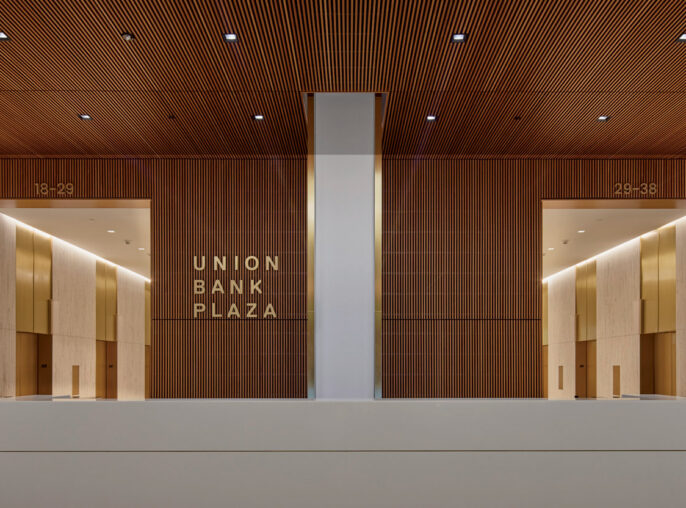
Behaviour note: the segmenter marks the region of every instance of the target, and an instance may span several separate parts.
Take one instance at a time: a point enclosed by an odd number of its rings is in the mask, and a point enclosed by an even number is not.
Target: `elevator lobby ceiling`
[[[150,220],[150,210],[145,208],[0,208],[0,213],[11,217],[23,223],[88,251],[109,261],[150,279],[150,247],[151,243]]]
[[[686,208],[660,209],[621,209],[544,209],[542,216],[542,277],[547,277],[632,239],[654,230],[679,218],[686,217]]]
[[[470,156],[678,156],[686,154],[686,43],[678,40],[686,28],[682,1],[562,0],[558,2],[406,0],[388,1],[164,0],[143,3],[138,0],[24,0],[0,3],[0,30],[8,36],[0,41],[0,155],[206,155],[302,157],[306,152],[305,121],[301,96],[302,92],[383,92],[388,94],[383,145],[385,155]],[[454,33],[467,33],[466,42],[450,42]],[[226,33],[236,34],[236,42],[226,42]],[[426,122],[426,115],[436,115],[436,121]]]

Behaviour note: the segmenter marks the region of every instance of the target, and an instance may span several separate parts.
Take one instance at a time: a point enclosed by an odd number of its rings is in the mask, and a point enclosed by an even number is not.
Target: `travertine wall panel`
[[[14,222],[4,216],[0,215],[0,396],[11,396],[15,395],[16,371],[16,300],[15,295],[16,273],[16,227]]]
[[[575,394],[575,346],[576,278],[574,269],[570,269],[548,279],[548,324],[549,328],[548,361],[548,398],[553,399],[573,399]],[[559,366],[563,366],[563,389],[559,389]]]
[[[96,268],[95,258],[58,240],[53,240],[53,247],[53,376],[53,396],[71,395],[72,389],[72,366],[79,365],[80,396],[86,398],[95,396],[95,348],[96,314],[95,310]]]
[[[122,400],[141,400],[145,398],[145,280],[125,270],[117,269],[117,361],[118,365],[117,380],[117,399]]]
[[[597,397],[613,397],[613,366],[619,365],[621,393],[636,395],[640,393],[640,301],[641,295],[640,240],[636,239],[615,248],[597,258]]]

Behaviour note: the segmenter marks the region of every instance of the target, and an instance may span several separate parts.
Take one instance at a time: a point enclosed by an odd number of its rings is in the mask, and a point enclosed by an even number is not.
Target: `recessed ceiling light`
[[[610,118],[611,117],[606,115],[602,115],[598,117],[597,120],[601,122],[605,122],[609,120]]]
[[[264,120],[264,116],[261,114],[257,114],[253,116],[254,121],[255,120],[259,120],[258,121]]]
[[[79,118],[83,120],[90,120],[93,118],[88,114],[78,114]]]
[[[426,118],[427,121],[435,121],[437,117],[434,115],[428,115]]]
[[[108,232],[106,233],[115,233],[115,230],[111,229],[106,231]]]
[[[468,34],[464,33],[456,33],[452,35],[451,40],[452,42],[461,43],[466,41],[467,37]]]
[[[125,41],[131,41],[135,39],[135,35],[132,33],[128,32],[124,32],[120,34],[121,38]]]
[[[581,234],[585,233],[585,230],[579,230],[576,232]]]
[[[550,247],[546,250],[550,251],[554,251],[555,249],[552,247]]]
[[[138,249],[139,251],[143,251],[146,249],[142,247],[139,247]]]
[[[9,39],[8,35],[4,32],[0,32],[0,40],[5,40]]]
[[[686,33],[684,33],[680,35],[679,40],[680,41],[686,41]]]
[[[237,34],[233,33],[225,33],[223,36],[225,41],[230,42],[237,42]]]

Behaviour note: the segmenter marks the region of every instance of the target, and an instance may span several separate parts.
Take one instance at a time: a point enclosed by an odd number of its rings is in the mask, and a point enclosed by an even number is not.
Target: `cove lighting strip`
[[[674,225],[682,220],[686,219],[685,215],[650,231],[633,238],[584,260],[576,264],[566,268],[547,277],[541,280],[543,283],[547,282],[551,279],[568,271],[598,258],[611,252],[626,246],[630,243],[652,234],[657,230]]]
[[[151,279],[129,269],[121,266],[73,244],[22,222],[10,216],[4,214],[0,214],[3,217],[16,224],[17,225],[39,234],[57,241],[95,259],[127,272],[147,282],[151,282]]]

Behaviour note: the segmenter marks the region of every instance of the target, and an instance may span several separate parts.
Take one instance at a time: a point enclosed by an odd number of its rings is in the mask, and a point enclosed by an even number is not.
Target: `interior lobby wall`
[[[96,345],[95,341],[96,323],[96,263],[94,257],[58,240],[53,240],[52,279],[53,317],[52,327],[53,339],[53,382],[52,387],[54,396],[72,395],[72,366],[79,365],[79,396],[86,398],[95,397],[96,373]]]
[[[16,371],[16,300],[15,296],[16,278],[16,227],[14,222],[4,216],[0,216],[0,397],[15,395]]]
[[[641,277],[640,240],[636,239],[611,250],[597,258],[597,397],[609,398],[613,396],[613,366],[620,366],[620,386],[622,394],[640,395],[640,343],[641,321]]]
[[[541,199],[655,199],[686,198],[686,160],[680,159],[385,158],[383,180],[383,267],[382,381],[384,397],[535,397],[541,395]],[[36,198],[35,182],[74,182],[76,198],[106,198],[151,199],[152,237],[152,397],[306,397],[306,159],[153,158],[6,158],[0,162],[0,198]],[[261,273],[280,320],[193,319],[193,254],[212,254],[279,254],[282,267],[278,273]],[[656,195],[615,195],[616,183],[656,183]],[[215,299],[224,311],[225,300]]]
[[[440,157],[426,158],[385,156],[383,172],[383,396],[400,397],[533,397],[542,395],[541,356],[541,200],[614,199],[669,199],[686,197],[686,163],[684,159],[607,158],[573,157],[543,158]],[[655,195],[617,193],[617,184],[627,184],[633,189],[643,183],[656,185]]]
[[[0,197],[6,199],[151,199],[151,292],[151,343],[152,397],[303,397],[307,395],[306,364],[306,158],[263,158],[245,159],[223,158],[65,158],[8,158],[0,160]],[[75,192],[71,196],[38,195],[35,184],[43,182],[53,187],[58,183],[73,183]],[[195,279],[204,279],[210,289],[217,278],[226,287],[227,295],[194,295]],[[254,255],[263,262],[254,272],[242,266],[233,271],[233,255],[242,259]],[[226,255],[230,264],[225,272],[212,270],[212,257]],[[228,295],[230,279],[243,280],[246,288],[243,295]],[[263,258],[268,255],[279,258],[279,270],[266,271]],[[208,258],[208,268],[200,273],[193,268],[194,255]],[[250,294],[250,279],[261,280],[261,293]],[[262,318],[267,303],[271,303],[276,312],[277,318]],[[204,303],[208,311],[194,318],[194,306],[196,302]],[[225,318],[234,302],[242,317]],[[246,317],[250,302],[257,303],[256,318]],[[212,303],[224,318],[212,317]]]
[[[563,272],[548,280],[548,377],[549,383],[547,396],[551,399],[574,399],[576,374],[575,366],[576,342],[576,330],[575,326],[576,314],[576,272],[572,269]],[[562,367],[562,388],[560,389],[559,379],[560,367]]]
[[[679,368],[686,365],[686,312],[683,311],[686,309],[686,221],[680,221],[676,223],[676,231],[675,235],[676,245],[675,251],[676,255],[676,326],[676,395],[681,397],[686,396],[686,368]]]
[[[141,278],[126,271],[117,269],[117,361],[118,365],[117,378],[117,399],[122,400],[143,400],[145,396],[145,281]]]

